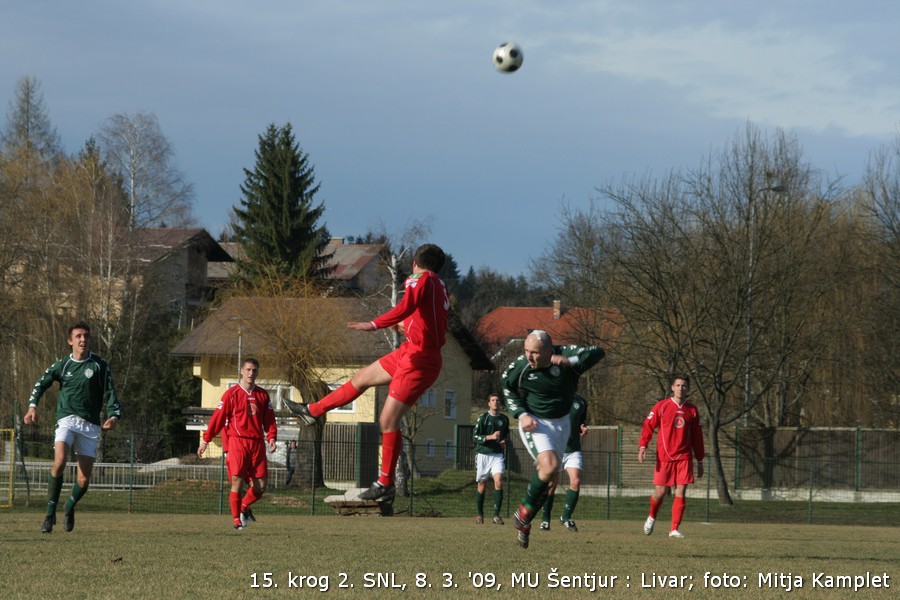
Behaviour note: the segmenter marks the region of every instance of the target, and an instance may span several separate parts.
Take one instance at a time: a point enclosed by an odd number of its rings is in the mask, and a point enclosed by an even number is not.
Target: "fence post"
[[[813,491],[815,468],[815,463],[811,460],[809,471],[809,481],[808,504],[808,519],[807,523],[812,525],[813,513]]]
[[[738,425],[735,432],[735,478],[734,487],[735,491],[740,490],[740,462],[741,452],[740,435],[741,429]]]
[[[318,458],[315,454],[316,450],[315,441],[312,442],[314,459],[311,463],[311,472],[310,476],[311,488],[311,513],[314,517],[316,513],[316,465]]]
[[[612,453],[607,451],[607,487],[606,510],[606,520],[611,520],[611,479],[612,475],[611,470],[611,465]],[[619,454],[619,466],[621,469],[621,451]]]
[[[862,434],[861,427],[857,426],[856,431],[856,438],[855,475],[855,491],[859,493],[861,486],[861,470],[862,466],[861,462],[862,456]]]
[[[617,458],[618,456],[617,465],[617,488],[623,488],[622,477],[622,471],[623,467],[622,462],[622,427],[620,424],[617,428]]]
[[[128,504],[129,508],[129,513],[133,512],[133,497],[134,489],[135,467],[134,435],[133,431],[130,435],[130,440],[129,444],[130,448],[130,469],[129,492],[129,500]]]
[[[223,451],[221,455],[220,472],[220,488],[219,492],[218,513],[220,515],[224,514],[223,511],[223,502],[224,486],[226,469],[225,466],[225,452]]]
[[[710,523],[710,511],[711,489],[711,469],[707,468],[705,471],[706,479],[706,512],[705,523],[708,524]]]

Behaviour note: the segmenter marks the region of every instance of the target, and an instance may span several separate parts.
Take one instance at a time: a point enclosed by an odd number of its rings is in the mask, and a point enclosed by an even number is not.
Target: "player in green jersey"
[[[570,430],[569,414],[580,376],[604,357],[604,351],[597,346],[580,347],[572,345],[554,346],[548,333],[535,329],[524,340],[524,354],[515,360],[501,376],[506,404],[512,416],[518,419],[520,435],[526,448],[535,460],[536,470],[528,486],[521,504],[514,514],[518,543],[523,549],[528,547],[532,520],[546,500],[550,483],[556,481]]]
[[[71,349],[70,356],[59,360],[49,367],[35,384],[29,402],[29,407],[23,422],[28,425],[36,423],[38,403],[45,391],[57,380],[60,385],[56,413],[57,425],[54,447],[54,459],[48,483],[48,506],[41,532],[50,533],[56,522],[56,510],[63,482],[66,463],[70,446],[76,454],[77,473],[72,492],[65,505],[64,529],[71,532],[74,527],[75,506],[88,489],[101,430],[109,430],[115,427],[121,416],[121,409],[114,390],[110,368],[104,360],[90,351],[91,335],[89,326],[82,321],[69,327],[66,340]],[[101,413],[105,407],[106,419],[101,421]]]
[[[491,394],[488,399],[489,410],[478,418],[473,433],[476,455],[476,505],[477,511],[476,524],[482,524],[484,520],[484,504],[487,479],[492,478],[494,483],[493,504],[493,523],[501,526],[505,523],[499,514],[502,506],[503,492],[504,454],[505,445],[509,434],[509,418],[499,412],[501,401],[498,394]]]
[[[583,468],[583,457],[581,449],[581,439],[587,432],[587,403],[581,396],[575,395],[569,417],[571,429],[562,461],[562,467],[568,476],[569,484],[565,499],[565,505],[560,520],[567,529],[574,532],[578,531],[577,526],[571,517],[578,502],[580,491],[581,475]],[[549,531],[550,523],[556,488],[556,483],[552,483],[548,491],[548,498],[544,505],[540,527],[541,531]]]

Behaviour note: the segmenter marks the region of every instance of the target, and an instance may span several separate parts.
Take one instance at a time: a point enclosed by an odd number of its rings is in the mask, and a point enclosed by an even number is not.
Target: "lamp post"
[[[772,192],[781,193],[786,191],[786,187],[780,184],[759,189],[750,198],[749,206],[750,216],[750,222],[748,246],[749,251],[747,293],[747,313],[746,336],[745,377],[744,408],[742,420],[742,426],[747,427],[749,423],[749,413],[751,406],[751,372],[752,368],[751,357],[753,346],[753,333],[754,329],[752,312],[753,306],[753,281],[756,262],[755,258],[756,210],[756,201],[763,192]]]
[[[237,358],[238,380],[240,382],[240,372],[242,365],[242,324],[244,319],[239,316],[235,316],[228,319],[231,321],[238,321],[238,335]]]

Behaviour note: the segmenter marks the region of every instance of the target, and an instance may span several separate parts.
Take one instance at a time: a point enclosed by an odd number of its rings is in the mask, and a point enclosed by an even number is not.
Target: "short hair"
[[[438,245],[428,243],[421,246],[417,249],[414,255],[414,261],[420,268],[437,273],[443,268],[446,258],[444,251]]]
[[[87,323],[83,321],[79,321],[69,326],[67,330],[67,339],[71,339],[72,332],[77,329],[83,329],[90,333],[90,327]]]
[[[669,383],[670,383],[670,386],[674,384],[676,380],[680,379],[684,380],[686,384],[690,385],[690,378],[687,374],[683,373],[675,373],[671,375]]]
[[[490,393],[488,396],[488,401],[495,397],[499,400],[501,399],[500,394],[496,393]]]
[[[259,362],[256,358],[250,357],[248,357],[243,359],[241,365],[242,369],[245,364],[249,363],[253,365],[258,369],[259,369]]]

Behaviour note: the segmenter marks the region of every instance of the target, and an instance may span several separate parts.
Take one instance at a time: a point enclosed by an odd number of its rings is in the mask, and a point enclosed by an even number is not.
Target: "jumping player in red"
[[[242,380],[225,392],[211,418],[197,453],[201,458],[209,443],[219,432],[223,431],[223,441],[227,435],[227,470],[231,477],[230,507],[235,529],[239,531],[246,526],[251,514],[250,506],[262,496],[266,489],[268,476],[266,452],[266,444],[270,453],[275,451],[277,432],[275,417],[268,392],[254,384],[259,372],[259,362],[253,358],[248,358],[243,361],[240,372]],[[249,487],[244,497],[239,497],[242,483],[247,483]]]
[[[445,285],[436,273],[444,266],[445,254],[441,248],[433,244],[424,244],[417,249],[413,261],[413,274],[405,281],[405,293],[400,303],[389,311],[370,322],[349,322],[347,328],[364,331],[372,331],[396,325],[407,337],[399,348],[357,371],[349,381],[317,402],[309,404],[285,402],[289,409],[308,425],[313,425],[318,417],[333,409],[350,403],[370,387],[389,384],[389,393],[380,417],[382,437],[382,462],[378,480],[367,490],[360,494],[360,499],[391,502],[394,496],[394,472],[402,447],[401,418],[436,381],[442,366],[441,350],[444,345],[448,319],[449,300]]]
[[[638,462],[643,463],[647,449],[655,430],[659,428],[654,476],[654,491],[650,499],[650,513],[643,526],[644,533],[648,535],[652,533],[659,508],[674,485],[675,489],[669,537],[684,538],[679,529],[685,507],[685,494],[687,486],[694,483],[693,458],[697,458],[697,477],[703,477],[704,445],[699,413],[696,406],[686,400],[689,389],[689,377],[681,374],[673,376],[671,384],[672,397],[661,400],[655,405],[644,422],[639,443]]]

